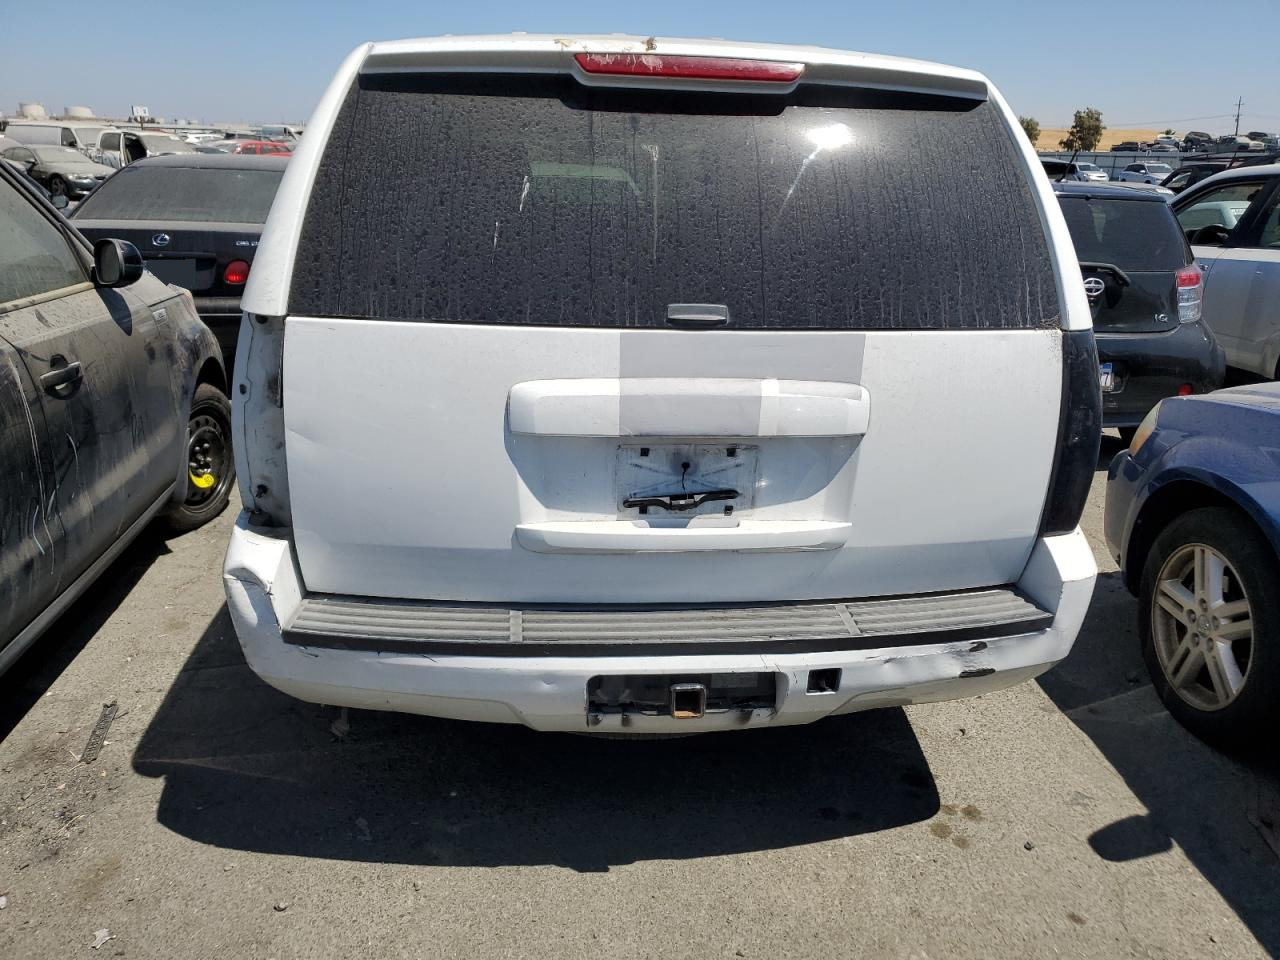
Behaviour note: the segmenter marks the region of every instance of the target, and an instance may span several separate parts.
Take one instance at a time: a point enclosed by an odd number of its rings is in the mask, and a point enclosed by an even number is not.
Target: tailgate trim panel
[[[304,599],[283,629],[283,640],[292,645],[356,651],[483,656],[629,656],[713,653],[782,653],[877,649],[900,646],[950,643],[1030,634],[1050,627],[1054,617],[1010,586],[948,593],[883,599],[686,607],[655,606],[531,605],[516,607],[312,594]]]

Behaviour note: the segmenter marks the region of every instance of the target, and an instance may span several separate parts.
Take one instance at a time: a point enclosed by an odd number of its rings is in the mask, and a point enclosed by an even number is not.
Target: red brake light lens
[[[1192,323],[1201,319],[1202,311],[1202,273],[1195,264],[1180,269],[1176,274],[1178,318],[1181,323]]]
[[[803,63],[729,58],[692,56],[673,56],[653,53],[643,54],[577,53],[575,58],[582,71],[591,74],[641,76],[709,80],[754,81],[789,83],[798,80],[804,72]]]
[[[1194,393],[1194,389],[1191,383],[1182,383],[1178,390],[1178,396],[1189,396]]]
[[[227,284],[239,286],[244,284],[247,280],[249,274],[250,266],[248,262],[241,260],[235,260],[228,264],[224,272],[224,280]]]

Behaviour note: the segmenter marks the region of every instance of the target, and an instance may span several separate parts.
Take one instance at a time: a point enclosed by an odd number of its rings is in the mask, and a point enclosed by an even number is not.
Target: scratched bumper
[[[287,535],[251,528],[242,513],[233,534],[224,574],[230,612],[248,663],[267,683],[299,699],[326,704],[414,713],[458,719],[524,724],[537,730],[640,733],[689,732],[807,723],[825,716],[881,707],[959,698],[990,692],[1035,677],[1069,654],[1091,598],[1096,570],[1091,552],[1081,532],[1040,540],[1017,587],[1054,616],[1051,625],[1034,633],[976,641],[822,653],[572,657],[448,656],[324,649],[284,643],[281,628],[302,600],[301,584]],[[619,716],[607,715],[588,728],[586,688],[592,676],[646,673],[667,675],[773,671],[778,695],[774,708],[706,715],[693,721],[633,714],[624,727]],[[810,670],[841,669],[839,690],[828,693],[807,692]]]

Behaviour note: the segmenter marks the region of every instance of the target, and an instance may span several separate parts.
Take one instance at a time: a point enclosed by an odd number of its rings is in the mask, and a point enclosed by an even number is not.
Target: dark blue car
[[[1280,382],[1222,390],[1204,396],[1166,399],[1141,424],[1128,450],[1118,454],[1110,465],[1104,526],[1108,547],[1119,563],[1126,587],[1139,598],[1139,628],[1147,666],[1158,694],[1174,716],[1197,735],[1224,746],[1241,746],[1276,733],[1280,712],[1280,439]]]

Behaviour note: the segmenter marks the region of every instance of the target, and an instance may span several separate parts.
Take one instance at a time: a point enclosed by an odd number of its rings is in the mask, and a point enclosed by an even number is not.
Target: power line
[[[1226,118],[1234,116],[1234,114],[1226,114],[1214,115],[1186,118],[1169,118],[1140,122],[1131,122],[1112,124],[1108,126],[1113,129],[1155,127],[1161,124],[1167,124]]]

